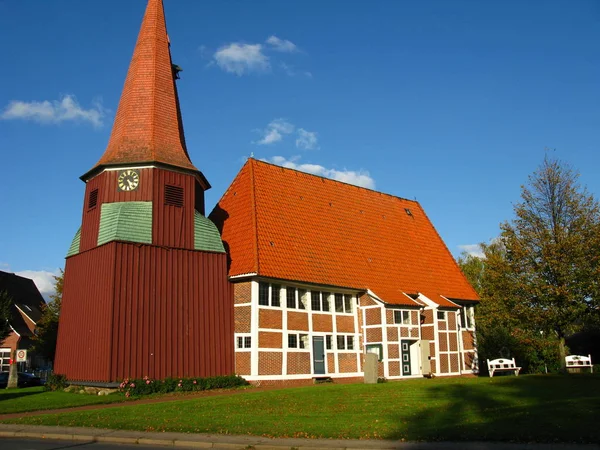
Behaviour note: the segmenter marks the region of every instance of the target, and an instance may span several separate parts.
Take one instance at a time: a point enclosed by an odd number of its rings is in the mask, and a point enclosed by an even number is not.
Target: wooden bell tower
[[[199,377],[234,373],[233,306],[232,289],[227,279],[227,258],[217,229],[204,215],[204,191],[211,187],[202,173],[191,163],[186,146],[176,84],[178,67],[172,64],[162,0],[149,0],[124,86],[108,145],[98,163],[80,178],[86,183],[81,227],[75,237],[67,255],[61,316],[54,372],[65,374],[69,380],[92,383],[118,382],[127,377]]]

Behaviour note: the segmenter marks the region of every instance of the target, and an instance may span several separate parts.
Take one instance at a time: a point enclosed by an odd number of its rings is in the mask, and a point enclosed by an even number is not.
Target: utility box
[[[378,355],[374,353],[364,353],[364,384],[376,384],[378,380]]]
[[[431,374],[430,346],[430,340],[420,340],[421,366],[421,372],[423,376],[430,376]]]

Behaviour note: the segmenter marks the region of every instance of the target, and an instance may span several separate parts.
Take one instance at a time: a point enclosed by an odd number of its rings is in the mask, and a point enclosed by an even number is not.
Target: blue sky
[[[600,3],[595,0],[535,1],[293,1],[218,1],[164,0],[173,61],[184,69],[178,85],[188,147],[192,161],[214,186],[206,195],[209,212],[249,155],[420,201],[452,253],[458,256],[462,246],[488,241],[497,235],[499,222],[512,218],[512,204],[519,200],[520,187],[543,159],[545,148],[580,171],[581,181],[597,198],[600,194]],[[64,256],[81,220],[84,186],[79,177],[93,166],[104,152],[146,4],[145,0],[36,0],[22,1],[0,0],[0,150],[2,173],[0,180],[0,269],[32,276],[44,292],[51,291],[50,275],[64,265]]]

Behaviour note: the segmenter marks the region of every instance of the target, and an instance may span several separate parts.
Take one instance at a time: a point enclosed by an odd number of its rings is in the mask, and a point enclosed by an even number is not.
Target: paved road
[[[131,445],[114,444],[95,442],[81,442],[52,440],[14,439],[8,439],[0,438],[0,449],[5,450],[81,450],[150,450],[163,449],[166,447],[162,446]]]

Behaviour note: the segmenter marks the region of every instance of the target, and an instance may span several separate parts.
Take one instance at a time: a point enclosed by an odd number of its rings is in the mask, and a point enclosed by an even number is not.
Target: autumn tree
[[[11,312],[11,308],[13,303],[13,299],[7,291],[0,291],[0,343],[7,338],[11,330],[10,326]]]
[[[44,307],[41,319],[37,322],[36,333],[33,339],[33,345],[32,350],[40,356],[53,362],[55,354],[58,330],[58,325],[61,307],[64,276],[64,272],[61,270],[59,275],[54,276],[55,282],[55,290],[54,294],[50,296],[50,301]]]
[[[515,219],[501,224],[500,240],[505,252],[502,258],[486,261],[488,271],[495,271],[495,276],[490,276],[496,294],[504,298],[511,313],[522,323],[543,333],[553,333],[558,341],[561,365],[564,369],[565,337],[581,328],[588,318],[598,313],[600,265],[600,211],[597,200],[577,183],[579,175],[566,164],[546,156],[539,169],[530,176],[528,184],[522,187],[521,201],[514,206]]]

